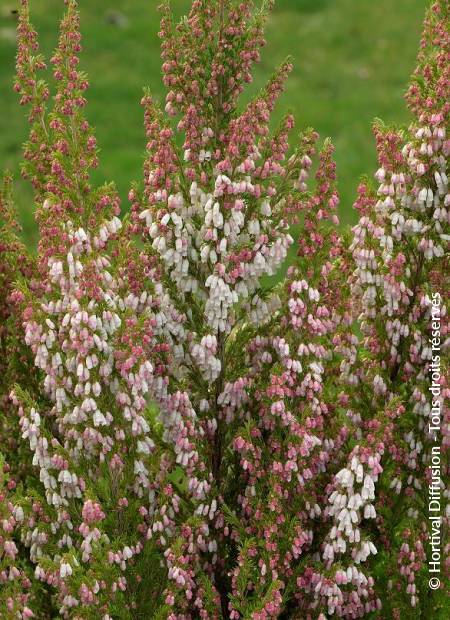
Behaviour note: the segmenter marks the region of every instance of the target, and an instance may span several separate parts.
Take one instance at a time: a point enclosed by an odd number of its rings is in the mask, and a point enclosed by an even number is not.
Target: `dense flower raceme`
[[[154,476],[149,473],[156,444],[145,413],[149,384],[154,378],[159,353],[149,354],[157,340],[155,321],[142,312],[158,304],[153,286],[145,284],[136,296],[138,269],[129,269],[125,261],[136,255],[125,237],[118,242],[122,225],[118,217],[118,198],[110,185],[94,191],[89,185],[88,171],[95,163],[95,141],[82,114],[86,81],[77,69],[79,46],[78,19],[74,2],[69,2],[61,26],[59,45],[52,60],[56,89],[53,111],[42,119],[49,137],[48,162],[43,185],[36,188],[38,198],[43,190],[46,196],[37,216],[40,230],[39,267],[43,286],[38,295],[23,283],[14,296],[21,303],[25,342],[31,350],[41,378],[37,389],[25,391],[21,385],[11,395],[18,408],[21,436],[28,444],[43,492],[38,498],[25,497],[21,507],[21,543],[28,548],[30,561],[36,565],[35,578],[49,585],[56,591],[55,603],[62,616],[107,617],[126,589],[126,600],[118,604],[131,613],[138,593],[140,576],[153,552],[150,543],[144,548],[148,527],[146,520],[152,509]],[[20,17],[19,77],[33,61],[22,49],[30,39],[26,4]],[[127,565],[133,564],[133,586],[127,590]],[[142,270],[151,282],[143,261]]]
[[[414,117],[408,131],[403,132],[377,125],[375,132],[380,169],[376,173],[377,189],[361,184],[356,205],[361,215],[351,248],[356,266],[353,283],[353,296],[359,303],[361,313],[359,317],[364,343],[364,359],[349,375],[358,385],[352,413],[359,416],[362,432],[380,435],[380,451],[372,456],[379,458],[383,471],[376,494],[378,548],[388,568],[386,585],[390,593],[388,608],[393,617],[401,617],[404,603],[409,600],[412,609],[425,614],[429,575],[424,560],[432,551],[431,541],[427,540],[428,522],[429,484],[433,484],[432,454],[435,445],[440,446],[440,469],[435,486],[441,487],[443,532],[447,530],[449,513],[444,511],[448,497],[444,482],[448,478],[449,412],[446,400],[449,394],[446,359],[449,341],[449,317],[445,299],[448,264],[450,205],[448,158],[450,151],[449,135],[450,36],[448,30],[449,6],[446,2],[433,4],[426,20],[418,66],[406,98]],[[400,407],[389,413],[390,425],[383,419],[385,403],[395,398],[401,399]],[[449,568],[442,566],[448,578]]]
[[[147,145],[143,186],[132,187],[130,218],[119,220],[119,201],[113,186],[91,188],[88,171],[97,165],[96,141],[83,114],[87,81],[78,68],[80,39],[76,2],[68,0],[52,65],[56,95],[38,75],[45,65],[23,0],[19,19],[16,91],[30,108],[30,138],[25,146],[23,174],[33,183],[40,236],[37,262],[13,260],[25,252],[13,235],[9,191],[1,194],[2,220],[2,313],[10,313],[1,347],[14,352],[13,364],[2,359],[3,434],[9,433],[0,494],[0,579],[3,584],[0,605],[4,618],[44,618],[294,619],[419,617],[427,605],[427,487],[431,477],[430,376],[433,293],[440,292],[441,371],[439,377],[443,465],[448,447],[444,352],[448,323],[442,284],[448,246],[447,139],[448,111],[448,7],[445,1],[435,3],[428,14],[418,70],[408,97],[415,120],[407,132],[376,127],[379,190],[362,183],[356,207],[362,215],[350,241],[339,232],[332,144],[326,142],[319,150],[316,132],[301,133],[297,148],[288,154],[293,118],[289,114],[272,134],[269,129],[270,117],[292,65],[286,60],[260,94],[241,111],[238,100],[264,45],[263,28],[271,1],[257,9],[247,0],[194,0],[190,14],[176,27],[165,4],[161,28],[164,82],[169,91],[163,112],[147,91],[143,99]],[[297,255],[283,283],[270,283],[296,245]],[[446,611],[439,591],[433,600],[435,618]]]

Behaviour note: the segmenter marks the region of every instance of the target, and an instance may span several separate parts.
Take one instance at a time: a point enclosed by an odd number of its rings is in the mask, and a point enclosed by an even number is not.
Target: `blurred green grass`
[[[359,175],[373,171],[376,164],[371,128],[374,117],[380,117],[389,122],[407,122],[408,116],[402,97],[414,65],[427,0],[278,0],[267,30],[268,45],[243,102],[260,89],[275,67],[288,55],[294,56],[295,69],[277,109],[275,121],[289,108],[295,113],[298,129],[313,126],[323,137],[330,136],[336,147],[342,220],[347,223],[355,220],[352,207]],[[132,180],[140,178],[144,144],[140,101],[143,86],[149,85],[157,98],[164,98],[160,72],[158,0],[79,0],[84,44],[81,67],[88,72],[91,82],[87,115],[95,128],[101,150],[101,166],[94,174],[94,181],[115,180],[123,200],[123,209],[127,208],[126,194]],[[19,0],[0,0],[0,167],[12,170],[16,178],[16,198],[27,244],[33,246],[36,240],[31,190],[19,177],[21,146],[27,135],[27,124],[12,87],[15,51],[15,15]],[[57,23],[63,11],[63,0],[30,0],[33,21],[39,32],[42,50],[48,57],[57,40]],[[189,0],[172,0],[175,15],[184,14],[190,5]]]

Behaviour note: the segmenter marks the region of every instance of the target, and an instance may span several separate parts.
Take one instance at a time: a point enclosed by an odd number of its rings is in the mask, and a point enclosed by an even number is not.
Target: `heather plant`
[[[375,174],[377,188],[362,182],[355,206],[361,214],[351,246],[356,267],[353,282],[353,297],[358,300],[359,320],[363,336],[359,366],[348,375],[357,383],[356,400],[351,403],[352,415],[356,414],[367,444],[365,453],[373,458],[381,457],[383,471],[377,490],[376,507],[380,557],[379,563],[386,568],[384,583],[390,593],[385,609],[394,618],[400,618],[407,601],[420,617],[425,617],[430,606],[426,596],[429,576],[425,559],[432,556],[432,541],[428,540],[429,526],[427,521],[433,514],[428,508],[430,485],[440,487],[444,497],[449,493],[444,485],[448,475],[449,424],[447,358],[443,353],[448,345],[449,321],[445,300],[448,290],[448,270],[449,218],[448,157],[450,150],[448,136],[450,64],[449,4],[444,2],[433,4],[426,18],[418,64],[406,96],[413,120],[407,131],[376,124],[374,130],[380,167]],[[442,463],[442,477],[432,468],[430,459],[437,445]],[[431,610],[437,615],[441,607],[439,603]],[[445,569],[448,578],[448,563]]]
[[[448,320],[445,303],[445,268],[448,262],[448,113],[449,7],[445,0],[434,2],[427,16],[418,67],[407,97],[414,118],[408,130],[374,127],[378,154],[377,189],[365,180],[358,191],[359,224],[349,233],[340,229],[333,146],[310,129],[300,133],[293,149],[289,145],[295,119],[288,113],[276,129],[270,118],[292,66],[288,58],[260,93],[243,107],[239,100],[264,45],[264,25],[273,3],[255,5],[248,0],[193,0],[190,14],[175,25],[168,2],[161,7],[162,71],[168,97],[162,107],[147,90],[142,100],[147,145],[142,180],[130,190],[131,214],[122,218],[115,186],[91,187],[90,170],[98,165],[96,140],[84,114],[88,81],[78,67],[81,44],[76,1],[67,0],[56,51],[51,59],[53,85],[40,78],[47,64],[39,52],[26,1],[22,0],[19,20],[16,91],[30,110],[30,136],[24,148],[23,174],[33,186],[40,237],[36,259],[29,258],[15,232],[9,179],[1,195],[2,315],[7,319],[1,334],[3,471],[0,481],[0,610],[5,618],[139,619],[253,619],[400,618],[447,617],[442,559],[442,589],[429,598],[427,563],[430,547],[427,507],[428,483],[444,486],[448,445],[447,383],[445,379]],[[432,374],[434,321],[440,325],[439,374]],[[442,431],[440,474],[429,466],[437,431]],[[284,279],[274,284],[293,245],[297,251]],[[430,399],[430,381],[437,381],[439,395]]]

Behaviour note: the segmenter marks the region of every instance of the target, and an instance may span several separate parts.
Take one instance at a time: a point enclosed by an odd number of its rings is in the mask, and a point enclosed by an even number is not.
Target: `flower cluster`
[[[380,167],[375,174],[376,189],[365,183],[359,187],[359,196],[355,205],[361,216],[354,233],[351,249],[356,267],[353,280],[353,296],[357,303],[365,355],[351,370],[358,384],[351,407],[362,413],[364,402],[368,407],[361,420],[363,427],[376,432],[385,448],[382,464],[383,470],[375,503],[380,542],[377,548],[387,556],[393,571],[389,584],[397,586],[392,601],[391,614],[398,614],[407,600],[413,608],[422,608],[428,586],[428,574],[424,550],[428,532],[426,510],[431,472],[430,466],[435,437],[433,414],[438,412],[442,457],[448,451],[449,411],[446,402],[448,391],[445,369],[448,346],[449,322],[443,285],[448,264],[450,197],[447,178],[449,147],[448,127],[449,107],[448,103],[450,40],[446,25],[448,21],[448,4],[435,2],[427,15],[418,66],[406,97],[414,119],[407,131],[400,131],[377,124],[374,130]],[[403,565],[406,549],[416,548],[413,571],[394,572],[397,562]],[[407,532],[407,541],[394,541],[387,528]],[[401,408],[388,406],[387,415],[394,423],[388,424],[382,411],[395,398],[401,398]],[[442,515],[444,532],[448,526],[443,495]],[[441,371],[437,380],[433,378],[433,367],[437,361]],[[444,465],[440,476],[442,485],[448,471]],[[392,492],[398,497],[385,501]]]
[[[69,2],[62,23],[57,51],[52,59],[56,89],[54,110],[43,118],[50,136],[48,145],[48,169],[42,173],[45,184],[35,192],[39,201],[41,189],[46,193],[39,211],[40,244],[38,259],[41,286],[37,294],[23,281],[16,295],[22,308],[23,339],[39,372],[38,384],[15,388],[11,397],[18,409],[21,438],[28,444],[32,461],[42,492],[38,499],[24,498],[25,514],[20,528],[22,544],[29,549],[29,559],[36,565],[35,578],[53,588],[60,615],[110,618],[109,609],[126,588],[126,569],[129,563],[136,568],[148,527],[146,516],[151,511],[150,472],[155,444],[147,417],[147,395],[155,370],[149,359],[154,339],[152,319],[143,311],[159,304],[150,285],[142,285],[139,297],[130,288],[133,275],[124,260],[135,252],[122,234],[117,195],[111,185],[94,190],[89,186],[88,171],[95,163],[95,141],[82,113],[87,82],[77,69],[80,40],[75,2]],[[34,64],[24,52],[27,42],[24,32],[31,32],[26,5],[20,17],[18,67],[19,79],[25,63]],[[135,606],[135,590],[122,603],[127,610]]]

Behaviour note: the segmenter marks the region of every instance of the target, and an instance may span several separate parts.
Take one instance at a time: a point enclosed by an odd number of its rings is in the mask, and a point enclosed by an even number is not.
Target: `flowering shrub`
[[[67,0],[57,48],[52,58],[54,92],[38,75],[45,67],[29,17],[27,0],[23,0],[19,20],[16,91],[30,110],[30,138],[24,148],[23,174],[33,184],[40,237],[37,257],[28,256],[15,228],[9,176],[0,195],[1,307],[2,472],[0,479],[0,609],[2,618],[139,619],[264,619],[393,618],[447,617],[444,583],[449,568],[442,548],[441,587],[430,597],[427,557],[441,548],[430,533],[428,510],[429,485],[443,494],[449,447],[446,368],[449,323],[444,299],[449,235],[448,155],[449,9],[446,0],[435,2],[428,11],[417,69],[407,96],[413,119],[407,131],[374,126],[380,168],[375,189],[368,180],[361,183],[355,205],[361,218],[350,234],[338,227],[336,177],[332,145],[311,130],[301,133],[293,150],[288,147],[294,120],[289,114],[272,133],[269,119],[292,66],[288,59],[263,89],[242,111],[238,100],[259,57],[270,1],[257,8],[248,0],[194,0],[189,15],[176,26],[165,3],[161,26],[163,77],[168,92],[164,111],[147,91],[142,100],[147,147],[142,180],[130,190],[131,214],[120,219],[119,199],[113,185],[92,188],[89,171],[98,164],[96,141],[84,114],[87,79],[79,70],[80,34],[76,1]],[[298,250],[283,282],[272,284],[293,245]],[[442,540],[449,518],[442,512]],[[439,445],[439,468],[433,459]]]

